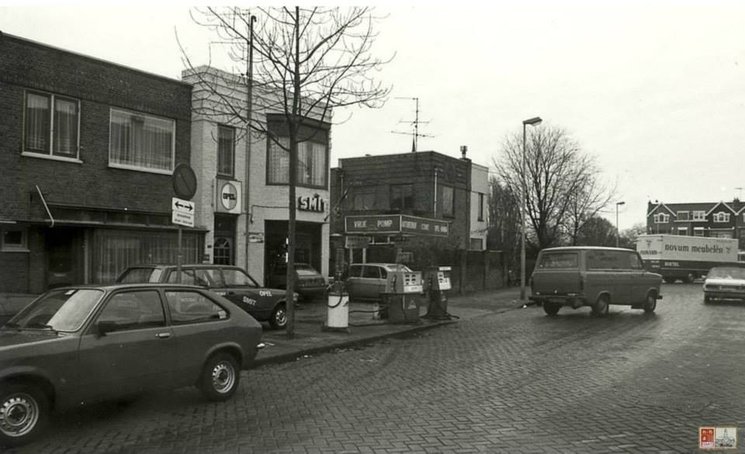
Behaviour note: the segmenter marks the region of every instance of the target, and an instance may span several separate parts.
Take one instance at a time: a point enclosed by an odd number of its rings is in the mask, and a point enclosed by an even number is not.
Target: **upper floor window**
[[[137,112],[133,112],[112,108],[110,116],[110,139],[109,162],[110,166],[142,170],[155,171],[161,173],[171,173],[174,167],[175,141],[175,121]]]
[[[442,215],[450,217],[454,216],[454,188],[447,186],[442,186]]]
[[[234,176],[235,135],[235,129],[227,126],[219,125],[218,128],[218,142],[217,165],[217,172],[219,175],[230,176],[230,177]]]
[[[376,193],[374,187],[355,187],[351,196],[351,210],[364,211],[374,209],[376,205]]]
[[[79,146],[79,101],[57,95],[28,91],[25,97],[24,128],[24,147],[23,151],[67,158],[77,159]]]
[[[479,193],[478,196],[478,216],[477,220],[480,221],[484,221],[485,196],[483,193]]]
[[[658,213],[653,216],[653,219],[654,223],[668,223],[670,218],[670,215],[665,213]]]
[[[296,166],[296,184],[300,186],[323,188],[327,187],[327,176],[328,172],[326,146],[322,144],[313,142],[300,142],[298,146],[298,154]],[[267,184],[289,184],[289,138],[283,137],[278,139],[279,145],[273,140],[269,141],[267,169]]]
[[[678,221],[688,221],[689,219],[689,212],[687,211],[679,211],[676,213],[676,217]]]
[[[714,214],[713,218],[713,222],[718,223],[725,223],[730,221],[730,213],[720,212]]]
[[[390,208],[393,209],[405,210],[414,208],[414,201],[413,184],[396,184],[390,186]]]
[[[695,221],[705,221],[706,217],[705,211],[693,211],[692,214],[692,220]]]

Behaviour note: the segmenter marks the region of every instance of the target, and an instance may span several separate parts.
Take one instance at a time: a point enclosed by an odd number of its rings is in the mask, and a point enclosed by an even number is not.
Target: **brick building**
[[[268,133],[285,145],[289,145],[289,133],[278,94],[254,88],[252,100],[252,116],[256,126],[267,133],[254,132],[247,136],[246,126],[238,117],[246,117],[248,95],[245,78],[206,65],[183,72],[182,78],[193,85],[192,161],[200,186],[211,189],[197,195],[197,222],[208,227],[204,248],[204,260],[216,263],[234,264],[244,267],[257,281],[266,283],[269,274],[287,259],[289,207],[289,153],[267,137]],[[308,263],[325,275],[328,271],[329,257],[329,183],[330,123],[307,119],[301,128],[297,164],[296,191],[296,210],[295,258],[297,262]],[[236,108],[242,115],[230,113]]]
[[[739,240],[739,250],[745,250],[745,203],[736,199],[730,202],[686,203],[674,203],[648,202],[648,206],[646,219],[647,233],[654,234],[666,234],[729,238],[735,238]]]
[[[125,266],[138,262],[176,261],[178,232],[171,223],[172,173],[176,165],[190,161],[191,86],[180,81],[169,79],[5,34],[0,34],[0,137],[0,166],[3,175],[0,191],[0,292],[40,292],[51,286],[66,284],[111,282]],[[185,229],[183,260],[200,260],[204,229]]]

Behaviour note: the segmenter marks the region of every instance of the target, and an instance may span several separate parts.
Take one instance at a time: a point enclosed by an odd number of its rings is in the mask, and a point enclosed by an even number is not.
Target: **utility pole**
[[[247,106],[246,129],[246,146],[244,190],[245,206],[245,270],[249,270],[249,250],[250,246],[249,239],[249,235],[251,219],[250,190],[249,184],[250,178],[250,166],[252,146],[251,133],[251,128],[253,104],[253,25],[257,18],[248,11],[248,42],[247,83]]]
[[[406,99],[415,101],[415,117],[414,121],[406,122],[402,121],[398,123],[409,123],[413,125],[413,132],[391,131],[393,133],[399,134],[410,135],[413,137],[412,146],[412,152],[418,151],[418,137],[435,137],[427,134],[419,134],[419,123],[424,123],[425,124],[429,122],[419,122],[419,97],[398,97],[394,99]]]

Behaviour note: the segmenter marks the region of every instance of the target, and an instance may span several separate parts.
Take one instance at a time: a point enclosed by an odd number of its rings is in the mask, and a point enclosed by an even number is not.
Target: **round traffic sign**
[[[172,178],[173,188],[177,197],[182,199],[189,200],[195,195],[197,186],[197,179],[195,173],[188,164],[178,164],[173,172]]]

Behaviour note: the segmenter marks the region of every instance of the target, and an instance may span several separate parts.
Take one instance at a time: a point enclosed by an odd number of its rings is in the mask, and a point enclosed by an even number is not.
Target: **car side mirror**
[[[105,336],[106,334],[117,330],[118,327],[116,322],[110,321],[100,321],[96,323],[96,328],[98,336]]]

